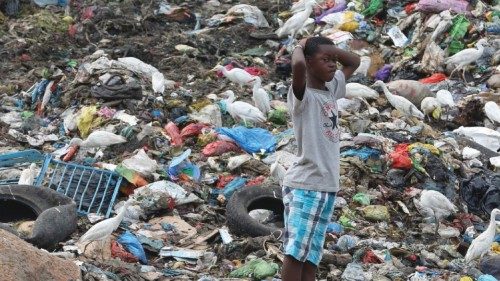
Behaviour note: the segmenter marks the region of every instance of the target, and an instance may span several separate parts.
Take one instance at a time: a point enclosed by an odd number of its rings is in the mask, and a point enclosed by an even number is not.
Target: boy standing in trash
[[[337,99],[345,97],[347,80],[359,66],[360,60],[358,56],[335,47],[330,39],[323,37],[311,37],[302,40],[294,48],[292,58],[292,84],[288,94],[288,105],[298,146],[298,160],[287,170],[283,184],[283,201],[285,208],[284,248],[285,256],[282,271],[282,281],[303,280],[315,280],[316,269],[322,257],[323,246],[326,234],[326,228],[332,216],[336,193],[339,189],[340,150],[339,145],[340,131],[338,121]],[[342,64],[342,69],[337,71],[337,63]]]

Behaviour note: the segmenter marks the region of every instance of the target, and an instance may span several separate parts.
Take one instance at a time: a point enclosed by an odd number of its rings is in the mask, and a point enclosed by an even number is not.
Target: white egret
[[[267,92],[261,87],[261,83],[262,81],[260,77],[256,77],[254,81],[253,88],[253,96],[252,98],[255,105],[265,116],[271,109],[269,96]]]
[[[486,115],[492,122],[493,123],[499,123],[500,125],[500,108],[498,104],[492,101],[489,101],[485,103],[484,107],[484,111]]]
[[[450,91],[446,90],[439,90],[436,94],[436,98],[439,103],[443,109],[448,108],[454,108],[456,105],[454,101],[453,97]]]
[[[437,191],[431,190],[422,190],[419,202],[421,207],[432,210],[436,221],[436,225],[435,234],[438,235],[439,225],[440,219],[458,211],[457,207],[453,203],[448,200],[448,198],[441,193]]]
[[[78,241],[80,243],[90,242],[84,247],[84,252],[87,245],[94,241],[103,241],[117,229],[123,219],[128,206],[132,203],[132,200],[127,200],[118,212],[117,215],[112,218],[109,218],[98,223],[94,225],[83,235],[82,235]]]
[[[223,93],[226,97],[227,110],[232,117],[236,120],[243,120],[246,125],[246,121],[257,122],[265,122],[266,118],[262,112],[256,107],[248,103],[240,101],[235,101],[235,96],[233,90],[229,90]]]
[[[435,119],[439,119],[439,118],[441,114],[441,106],[437,99],[433,97],[426,97],[422,100],[421,105],[421,109],[424,114],[428,117],[431,113]]]
[[[479,40],[476,44],[477,49],[475,48],[471,48],[465,49],[457,53],[452,56],[445,59],[445,64],[450,65],[456,65],[455,69],[449,74],[450,79],[455,71],[461,69],[462,71],[462,77],[465,82],[465,68],[466,66],[475,62],[482,56],[484,51],[484,47],[487,43],[485,38]]]
[[[276,34],[281,38],[288,34],[293,39],[297,33],[304,25],[313,10],[313,8],[317,3],[313,0],[305,0],[304,5],[304,10],[296,13],[285,22],[281,27],[276,30]]]
[[[243,69],[235,67],[228,71],[224,66],[220,65],[216,65],[212,70],[213,71],[221,71],[224,76],[230,80],[230,81],[239,84],[241,88],[243,85],[247,85],[255,80],[255,76],[252,75]]]
[[[127,142],[127,140],[125,137],[112,133],[105,131],[94,131],[84,140],[78,138],[74,138],[70,141],[69,146],[89,147],[105,147],[116,144]]]
[[[36,166],[38,166],[34,163],[30,163],[32,164],[29,167],[29,168],[23,170],[21,173],[18,183],[20,185],[33,185],[34,181],[36,177]]]
[[[500,214],[500,209],[493,209],[490,216],[490,221],[488,226],[486,230],[474,239],[469,247],[465,256],[465,262],[469,263],[477,258],[481,257],[482,258],[489,250],[494,241],[495,234],[496,230],[496,227],[499,222],[496,222],[496,216]]]
[[[390,104],[395,108],[403,113],[408,117],[414,116],[420,119],[424,119],[424,114],[411,102],[405,98],[404,97],[395,95],[390,92],[384,82],[380,80],[378,80],[373,84],[376,85],[381,86],[386,97]]]
[[[354,98],[375,99],[379,98],[379,93],[376,91],[367,86],[363,85],[359,83],[347,83],[346,86],[346,98],[350,98],[348,99]]]

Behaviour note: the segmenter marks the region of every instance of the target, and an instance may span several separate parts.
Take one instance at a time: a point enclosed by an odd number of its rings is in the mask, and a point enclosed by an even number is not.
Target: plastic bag
[[[438,83],[447,79],[447,76],[443,73],[435,73],[429,77],[425,78],[419,80],[419,82],[421,82],[425,84],[433,84]]]
[[[383,8],[383,4],[384,4],[382,0],[371,0],[368,6],[362,13],[364,16],[369,17],[373,16],[379,13]]]
[[[149,176],[158,169],[158,165],[156,161],[150,158],[149,157],[144,150],[145,149],[140,149],[137,154],[127,159],[123,160],[122,164],[127,168],[135,171],[145,176]]]
[[[376,72],[375,76],[375,80],[380,80],[384,82],[387,82],[389,79],[393,66],[389,64],[386,64],[380,69]]]
[[[199,197],[192,193],[188,193],[183,187],[173,182],[164,180],[155,182],[143,187],[136,189],[132,197],[140,203],[141,207],[151,212],[166,209],[168,198],[174,199],[176,205],[182,205],[192,203],[199,203],[204,202]]]
[[[350,149],[341,153],[341,157],[351,157],[355,156],[359,158],[364,161],[368,160],[370,158],[374,158],[378,159],[381,155],[381,151],[377,149],[375,149],[368,147],[363,147],[359,149]]]
[[[225,198],[230,198],[235,191],[241,188],[246,185],[247,180],[246,178],[238,177],[236,177],[224,187],[224,189],[222,192]]]
[[[258,7],[245,4],[240,4],[232,7],[227,11],[227,15],[234,15],[243,14],[244,21],[247,23],[254,25],[256,27],[260,27],[264,28],[269,27],[269,25],[261,10]]]
[[[484,127],[464,127],[462,126],[452,132],[458,134],[471,138],[475,142],[495,152],[500,149],[500,132]]]
[[[227,167],[229,170],[233,170],[237,168],[243,164],[253,158],[251,156],[247,154],[243,154],[241,155],[230,157],[227,163]]]
[[[358,193],[353,196],[353,201],[358,203],[362,205],[370,205],[370,197],[366,194],[362,193]]]
[[[84,138],[88,136],[92,128],[96,127],[102,122],[102,118],[98,117],[99,118],[96,118],[97,108],[96,106],[90,106],[88,107],[83,107],[80,112],[81,112],[78,117],[77,120],[77,126],[81,137]]]
[[[183,139],[190,137],[197,136],[201,133],[203,129],[208,127],[208,125],[201,123],[192,123],[188,125],[181,130],[180,135]]]
[[[111,253],[112,257],[121,259],[123,261],[130,263],[134,263],[138,262],[138,258],[125,250],[122,245],[117,242],[118,241],[113,241],[111,247]]]
[[[255,259],[248,262],[239,268],[232,271],[229,275],[229,277],[234,278],[245,278],[252,277],[256,280],[262,280],[273,276],[278,272],[279,266],[275,263],[269,263],[264,260],[259,258],[260,259]]]
[[[229,137],[233,140],[244,150],[248,153],[257,153],[262,151],[262,150],[268,153],[275,151],[276,145],[277,145],[275,137],[267,130],[260,128],[247,128],[242,126],[238,126],[233,128],[228,128],[222,127],[215,130],[220,134],[225,135]]]
[[[327,226],[326,232],[329,233],[339,234],[343,232],[343,226],[341,224],[334,222],[330,223]]]
[[[120,236],[119,237],[117,241],[118,243],[122,245],[132,254],[139,259],[139,261],[143,264],[147,264],[148,262],[146,257],[145,252],[141,244],[135,235],[128,231],[125,232],[125,233]]]
[[[219,156],[225,153],[233,151],[235,152],[240,151],[240,149],[234,142],[223,140],[219,140],[208,144],[203,148],[202,153],[202,154],[207,157],[212,156]]]
[[[128,168],[122,165],[118,165],[115,169],[115,173],[116,172],[123,177],[129,182],[135,186],[140,187],[148,184],[148,183],[139,173]]]
[[[171,163],[169,165],[167,173],[172,180],[176,181],[180,179],[181,175],[184,175],[188,177],[197,182],[200,180],[201,174],[199,167],[190,162],[188,158],[191,153],[191,149],[188,149],[180,155],[172,159]]]
[[[433,40],[426,48],[422,57],[421,64],[423,70],[429,73],[438,71],[442,71],[442,66],[444,63],[444,59],[445,55],[444,50],[439,47]],[[442,81],[446,79],[445,75],[439,72],[438,76],[433,76],[419,80],[421,82],[427,84],[432,83],[436,83]]]
[[[349,235],[342,235],[338,240],[336,245],[342,252],[346,252],[355,247],[359,241],[359,240],[357,237]]]
[[[175,147],[179,147],[182,146],[183,142],[179,129],[176,124],[171,121],[164,127],[164,128],[166,132],[170,137],[171,139],[171,145]]]
[[[422,11],[427,12],[439,13],[446,10],[450,10],[456,13],[467,13],[469,2],[462,0],[420,0],[417,5],[418,9]]]
[[[218,105],[214,104],[211,104],[204,107],[198,112],[189,114],[190,118],[199,122],[204,123],[211,124],[216,127],[221,127],[222,125],[222,117],[220,109]]]

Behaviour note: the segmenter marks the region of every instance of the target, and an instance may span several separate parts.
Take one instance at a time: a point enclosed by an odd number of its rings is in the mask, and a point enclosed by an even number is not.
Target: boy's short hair
[[[328,38],[321,36],[314,36],[316,37],[311,37],[307,39],[304,50],[303,50],[305,58],[306,57],[310,57],[314,55],[318,50],[320,45],[334,45],[334,43]]]

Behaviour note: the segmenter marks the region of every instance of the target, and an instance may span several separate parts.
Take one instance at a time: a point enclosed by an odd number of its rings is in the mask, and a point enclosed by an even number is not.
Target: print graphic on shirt
[[[340,132],[338,128],[338,119],[336,114],[337,110],[336,102],[332,100],[328,100],[327,102],[323,103],[322,108],[322,117],[323,115],[322,121],[323,133],[326,138],[332,142],[336,143],[339,142]]]

